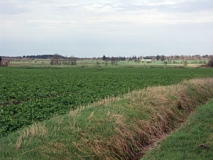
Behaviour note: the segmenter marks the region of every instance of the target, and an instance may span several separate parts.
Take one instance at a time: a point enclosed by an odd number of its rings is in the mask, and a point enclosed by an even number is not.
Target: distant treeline
[[[1,56],[3,60],[8,59],[12,60],[15,59],[32,59],[30,60],[39,59],[72,59],[74,58],[76,60],[96,60],[113,61],[126,61],[124,60],[133,61],[144,59],[160,60],[165,61],[165,60],[169,61],[174,60],[196,60],[209,59],[213,59],[213,55],[179,55],[167,56],[163,55],[151,56],[136,56],[126,57],[122,56],[116,57],[110,57],[103,55],[102,57],[84,58],[75,57],[73,56],[69,57],[63,56],[59,54],[55,53],[57,54],[53,54],[35,55],[28,55],[21,57],[22,56],[17,57]]]
[[[55,56],[53,55],[26,55],[28,56],[23,56],[23,58],[37,59],[51,59]],[[60,59],[61,58],[66,58],[64,56],[60,55],[58,55]]]

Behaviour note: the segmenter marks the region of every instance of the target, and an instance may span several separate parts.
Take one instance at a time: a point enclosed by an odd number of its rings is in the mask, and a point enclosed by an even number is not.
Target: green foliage
[[[188,64],[187,60],[184,61],[184,66],[186,67]]]
[[[171,135],[165,140],[158,145],[154,150],[152,150],[146,154],[145,155],[143,159],[144,160],[156,159],[161,160],[169,159],[176,160],[183,159],[204,160],[208,160],[212,159],[213,155],[213,143],[212,139],[213,127],[212,123],[213,119],[213,101],[212,101],[207,104],[198,108],[197,109],[195,113],[190,119],[189,123],[181,128],[181,129]]]
[[[104,55],[103,54],[102,60],[107,60],[106,56]]]
[[[159,60],[160,60],[161,56],[159,55],[157,55],[156,59]]]
[[[91,103],[109,96],[115,96],[120,95],[132,90],[141,89],[148,86],[167,85],[177,83],[184,79],[188,79],[198,77],[213,77],[213,73],[208,69],[190,69],[166,68],[168,69],[160,68],[101,68],[99,69],[95,68],[0,68],[0,122],[1,126],[0,131],[0,137],[6,136],[10,133],[34,122],[46,120],[54,116],[66,113],[70,110],[74,110],[77,106],[84,105]]]

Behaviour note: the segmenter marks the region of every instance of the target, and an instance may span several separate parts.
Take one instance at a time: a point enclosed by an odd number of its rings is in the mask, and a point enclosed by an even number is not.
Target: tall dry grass
[[[197,79],[186,81],[176,85],[168,86],[150,87],[146,89],[132,92],[126,95],[123,99],[127,99],[129,103],[127,107],[129,107],[134,110],[142,114],[147,113],[150,117],[146,119],[135,118],[131,119],[127,117],[123,114],[111,114],[109,118],[114,119],[115,123],[114,134],[106,139],[101,141],[102,140],[94,140],[89,142],[84,139],[86,147],[91,149],[89,150],[94,153],[94,154],[97,159],[133,159],[138,156],[138,153],[143,154],[147,149],[147,148],[178,127],[182,123],[186,120],[189,114],[199,105],[204,103],[213,97],[213,81],[212,77],[207,79]],[[105,105],[112,102],[104,100],[100,102],[98,106],[102,106],[104,102]]]

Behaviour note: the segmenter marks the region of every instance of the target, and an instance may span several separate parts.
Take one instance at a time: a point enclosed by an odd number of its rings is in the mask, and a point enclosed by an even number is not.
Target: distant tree
[[[184,66],[186,67],[188,64],[187,60],[184,61]]]
[[[104,55],[103,54],[102,60],[107,60],[106,56]]]
[[[167,60],[165,59],[167,58],[163,55],[159,58],[163,61]]]
[[[131,58],[132,60],[136,60],[139,59],[135,56],[132,56]]]
[[[179,54],[178,56],[177,54],[175,57],[176,60],[179,60],[180,58]]]
[[[211,59],[210,59],[207,65],[209,67],[213,68],[213,58]]]
[[[58,54],[54,54],[52,59],[51,60],[50,64],[53,65],[60,65],[60,57],[62,57]]]
[[[23,58],[27,58],[36,59],[49,59],[53,58],[54,55],[26,55],[28,56],[23,56]],[[65,58],[66,57],[60,56],[61,58]]]
[[[160,60],[161,56],[159,55],[157,55],[156,59],[159,60]]]
[[[56,54],[53,55],[54,60],[55,59],[58,59],[62,56],[60,55],[56,53]]]
[[[1,66],[2,59],[0,55],[0,64]]]
[[[77,66],[77,58],[73,57],[72,56],[69,60],[71,61],[71,65],[75,66],[76,64]]]

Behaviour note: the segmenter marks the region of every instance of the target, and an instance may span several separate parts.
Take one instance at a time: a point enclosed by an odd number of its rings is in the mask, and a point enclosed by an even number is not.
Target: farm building
[[[143,58],[142,57],[141,62],[152,62],[152,58],[145,58],[147,57]]]

